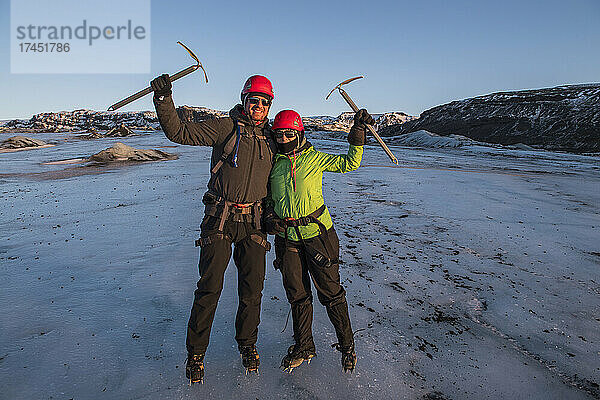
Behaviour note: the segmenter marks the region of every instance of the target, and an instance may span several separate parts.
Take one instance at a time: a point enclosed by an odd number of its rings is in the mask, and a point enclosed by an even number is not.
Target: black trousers
[[[258,327],[260,320],[261,299],[265,276],[266,235],[255,228],[253,222],[234,222],[230,220],[226,221],[223,232],[218,231],[218,219],[211,216],[205,216],[201,228],[201,238],[205,239],[200,251],[199,269],[200,277],[194,295],[194,300],[188,324],[186,346],[189,353],[204,354],[208,346],[211,328],[214,318],[216,308],[223,286],[224,274],[231,257],[233,243],[234,247],[233,254],[234,262],[238,270],[238,295],[239,301],[235,324],[236,333],[235,337],[239,347],[256,344],[257,339]],[[262,244],[257,238],[263,239]]]
[[[320,303],[326,307],[328,316],[334,327],[339,344],[345,347],[354,344],[345,291],[340,282],[339,267],[339,241],[336,233],[332,226],[326,233],[313,238],[304,240],[304,246],[301,242],[287,241],[279,236],[275,236],[275,246],[276,254],[275,267],[280,269],[287,298],[291,306],[292,312],[294,336],[295,342],[303,347],[313,345],[312,329],[313,309],[312,302],[311,279],[315,287]],[[315,251],[329,258],[331,264],[324,266],[316,262],[311,256]],[[325,241],[329,241],[329,246],[325,246]]]

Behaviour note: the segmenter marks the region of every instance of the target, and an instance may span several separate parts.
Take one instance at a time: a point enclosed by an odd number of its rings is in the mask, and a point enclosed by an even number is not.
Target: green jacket
[[[359,167],[362,159],[363,147],[350,145],[347,154],[337,155],[332,155],[315,150],[311,144],[294,157],[277,153],[275,157],[275,162],[271,171],[269,181],[274,211],[281,218],[292,218],[296,219],[312,213],[324,204],[322,192],[323,171],[343,173],[355,170]],[[301,235],[305,239],[314,237],[319,234],[318,224],[312,223],[306,226],[299,226]],[[328,230],[332,227],[333,223],[327,207],[319,219]],[[294,228],[288,228],[288,239],[299,241]],[[281,232],[280,236],[285,237]]]

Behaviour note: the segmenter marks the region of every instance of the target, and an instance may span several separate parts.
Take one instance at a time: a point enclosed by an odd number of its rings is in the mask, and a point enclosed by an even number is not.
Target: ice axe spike
[[[327,96],[326,99],[327,100],[333,92],[337,89],[341,95],[355,113],[360,110],[347,93],[347,92],[342,89],[342,86],[347,84],[355,80],[363,78],[363,76],[358,76],[356,77],[350,78],[340,83],[333,88]],[[367,123],[366,125],[370,132],[375,138],[386,153],[390,159],[394,164],[398,165],[398,161],[389,148],[385,143],[380,136],[375,130],[373,126]]]
[[[198,58],[187,46],[182,43],[183,42],[178,41],[177,43],[187,50],[190,55],[197,63],[172,75],[169,78],[171,82],[179,79],[195,71],[199,68],[203,70],[206,82],[208,84],[208,78],[205,70]],[[109,107],[107,111],[114,111],[144,96],[154,91],[149,87],[144,89],[114,104]]]

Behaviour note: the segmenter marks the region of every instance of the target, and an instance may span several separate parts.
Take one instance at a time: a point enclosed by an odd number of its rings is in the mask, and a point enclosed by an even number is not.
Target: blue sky
[[[294,108],[303,115],[336,115],[349,108],[338,95],[325,102],[324,97],[335,84],[351,76],[364,75],[365,79],[353,83],[347,90],[357,103],[372,112],[403,111],[416,116],[427,109],[450,101],[498,91],[548,87],[566,84],[600,82],[600,0],[490,1],[308,1],[285,4],[279,1],[151,1],[151,74],[10,74],[10,0],[0,0],[0,119],[31,117],[34,113],[85,108],[102,110],[123,97],[144,87],[156,75],[175,72],[191,64],[189,55],[175,43],[180,39],[195,51],[207,69],[210,81],[207,86],[197,72],[175,83],[174,100],[177,105],[187,104],[227,110],[238,100],[242,84],[249,75],[259,73],[268,76],[275,84],[276,98],[270,117],[281,109]],[[149,110],[153,107],[149,96],[127,106],[122,110]]]

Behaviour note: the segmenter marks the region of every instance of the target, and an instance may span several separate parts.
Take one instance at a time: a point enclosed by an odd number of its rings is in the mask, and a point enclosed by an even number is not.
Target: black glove
[[[154,97],[168,96],[172,94],[172,84],[169,78],[169,74],[164,74],[156,78],[151,81],[150,85],[154,92]]]
[[[367,124],[374,125],[375,121],[372,116],[368,113],[366,109],[361,109],[355,114],[354,119],[354,123],[350,130],[350,132],[348,135],[348,142],[355,146],[363,146],[366,142],[366,134]]]
[[[282,233],[286,231],[285,221],[277,216],[275,213],[269,213],[268,215],[264,216],[263,221],[263,228],[265,233],[272,235],[274,235],[278,233]]]

